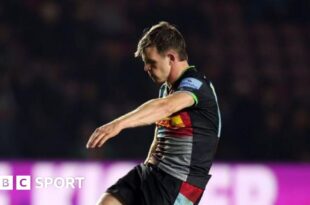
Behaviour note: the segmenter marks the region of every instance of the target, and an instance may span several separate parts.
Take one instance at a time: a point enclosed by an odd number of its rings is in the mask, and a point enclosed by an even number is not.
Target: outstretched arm
[[[184,92],[177,92],[164,98],[155,99],[148,101],[140,106],[136,109],[116,119],[111,122],[101,126],[94,131],[90,137],[87,143],[86,147],[89,148],[101,147],[107,140],[115,136],[120,133],[123,129],[136,127],[140,126],[149,125],[157,121],[169,116],[174,113],[185,108],[194,105],[194,100],[190,93]]]

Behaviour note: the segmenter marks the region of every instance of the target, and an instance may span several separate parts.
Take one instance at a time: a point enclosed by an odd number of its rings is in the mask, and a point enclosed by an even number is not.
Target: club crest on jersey
[[[194,78],[188,77],[190,78],[186,78],[182,80],[179,86],[179,88],[186,87],[194,89],[198,89],[197,90],[202,86],[202,82]]]

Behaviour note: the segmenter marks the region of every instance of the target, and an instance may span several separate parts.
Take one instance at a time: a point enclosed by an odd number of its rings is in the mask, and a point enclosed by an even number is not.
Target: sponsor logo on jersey
[[[188,78],[186,78],[182,80],[179,86],[179,88],[188,87],[188,88],[197,89],[197,90],[201,87],[203,83],[200,81],[194,78],[190,77]]]
[[[170,128],[178,128],[185,127],[185,125],[180,115],[176,115],[174,116],[168,117],[158,121],[156,124],[159,126],[162,126]]]

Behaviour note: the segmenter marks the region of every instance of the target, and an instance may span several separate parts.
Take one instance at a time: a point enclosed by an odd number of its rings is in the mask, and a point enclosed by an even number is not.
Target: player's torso
[[[206,182],[196,182],[207,177],[210,168],[218,139],[217,133],[218,131],[218,127],[214,125],[215,117],[217,117],[218,111],[218,107],[210,103],[210,105],[202,105],[186,108],[164,119],[159,120],[156,124],[157,128],[157,146],[155,152],[151,154],[152,161],[156,163],[158,167],[175,177],[185,181],[193,182],[192,184],[203,187]],[[199,81],[203,82],[203,86],[210,86],[208,81],[194,73],[194,71],[189,71],[184,74],[174,86],[170,89],[165,83],[160,89],[159,97],[164,97],[177,91],[178,84],[185,78],[199,79]],[[210,97],[210,102],[215,100]]]

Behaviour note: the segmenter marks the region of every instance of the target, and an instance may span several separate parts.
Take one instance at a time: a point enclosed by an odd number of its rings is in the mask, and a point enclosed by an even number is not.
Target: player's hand
[[[98,128],[93,132],[88,141],[86,147],[89,148],[93,148],[100,147],[109,139],[115,136],[120,133],[121,129],[122,130],[117,122],[112,122],[107,124],[106,124]]]

